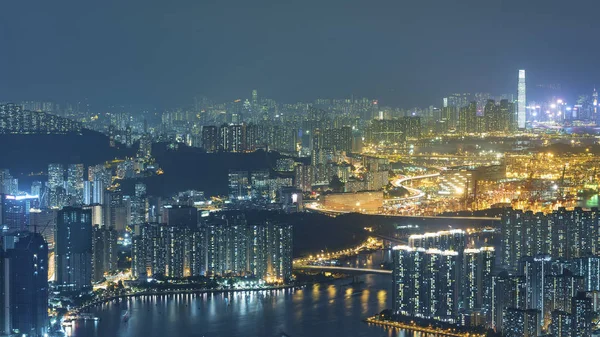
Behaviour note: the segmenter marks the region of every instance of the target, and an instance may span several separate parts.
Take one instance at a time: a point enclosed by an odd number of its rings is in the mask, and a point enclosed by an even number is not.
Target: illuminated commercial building
[[[518,75],[518,89],[517,113],[518,129],[526,129],[526,115],[527,111],[526,109],[527,105],[526,92],[526,81],[525,70],[519,70]]]

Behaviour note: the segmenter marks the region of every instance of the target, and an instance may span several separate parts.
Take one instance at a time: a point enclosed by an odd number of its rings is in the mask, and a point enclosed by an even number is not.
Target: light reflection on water
[[[162,337],[167,336],[188,337],[279,336],[282,331],[293,337],[334,336],[380,337],[389,336],[426,336],[423,334],[401,331],[369,325],[360,321],[365,317],[382,311],[390,306],[390,294],[391,278],[386,275],[367,275],[357,278],[365,283],[349,285],[351,279],[341,280],[331,284],[314,285],[298,290],[288,290],[215,294],[189,294],[154,296],[148,296],[112,302],[98,307],[92,311],[102,319],[98,324],[79,322],[74,331],[75,337],[103,337],[108,336],[131,337]],[[127,309],[131,312],[129,322],[122,322],[121,312]],[[369,258],[365,260],[361,258],[360,264],[367,262],[371,264],[378,263],[378,258]]]

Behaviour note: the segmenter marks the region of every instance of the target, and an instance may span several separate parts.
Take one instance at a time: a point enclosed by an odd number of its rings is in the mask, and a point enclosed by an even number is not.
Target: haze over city
[[[455,92],[514,92],[514,69],[529,69],[532,85],[560,84],[565,95],[571,98],[594,87],[600,75],[597,64],[600,47],[596,40],[600,24],[597,19],[598,4],[594,0],[551,1],[413,1],[409,2],[311,1],[298,3],[230,1],[223,2],[195,1],[104,1],[99,3],[27,1],[6,2],[2,6],[0,43],[5,46],[0,58],[0,100],[50,100],[75,102],[87,98],[97,107],[103,109],[110,105],[131,104],[162,108],[183,105],[199,94],[221,101],[245,97],[250,89],[257,89],[269,97],[287,103],[317,99],[362,96],[380,99],[384,104],[406,108],[440,105],[439,97]]]
[[[300,2],[109,0],[101,2],[24,0],[0,3],[0,337],[191,337],[202,336],[313,337],[317,336],[586,337],[600,337],[600,133],[599,2],[586,0],[388,1],[306,1]]]

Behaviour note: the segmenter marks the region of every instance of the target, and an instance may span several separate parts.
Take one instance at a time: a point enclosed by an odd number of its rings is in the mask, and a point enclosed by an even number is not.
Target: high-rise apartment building
[[[56,284],[58,288],[71,291],[90,289],[92,280],[92,252],[92,234],[91,211],[73,207],[66,207],[58,211],[57,220],[55,246],[56,270]]]
[[[571,259],[588,256],[590,254],[597,254],[600,248],[599,243],[600,214],[597,207],[587,210],[577,207],[571,211],[561,208],[549,214],[536,213],[508,208],[504,211],[502,218],[502,264],[511,270],[516,271],[522,258],[527,256],[531,257],[546,255],[556,259]]]
[[[510,337],[536,337],[540,335],[541,327],[540,327],[538,318],[539,312],[533,309],[527,309],[507,308],[504,313],[503,326],[502,330],[503,336]]]
[[[93,281],[96,282],[101,281],[107,273],[117,270],[118,254],[117,247],[118,233],[111,227],[95,225],[93,226],[92,241],[92,245],[93,259],[92,263],[93,273]]]
[[[552,315],[550,329],[552,337],[572,337],[573,322],[572,317],[569,313],[562,311],[552,311]]]
[[[134,277],[141,278],[162,274],[171,277],[179,277],[205,275],[223,275],[252,276],[271,282],[288,282],[292,276],[292,225],[264,220],[250,225],[242,214],[226,214],[211,217],[198,228],[192,228],[153,224],[140,225],[133,240],[132,261],[132,269]]]
[[[593,325],[592,322],[594,314],[592,307],[592,299],[586,296],[586,294],[580,291],[576,296],[572,298],[571,306],[572,324],[573,322],[572,333],[571,337],[583,337],[592,336],[592,329]]]
[[[215,126],[202,126],[202,147],[208,152],[215,152],[219,150],[219,145],[218,128]]]
[[[83,164],[69,164],[67,171],[67,194],[71,205],[83,205],[84,173],[84,169]]]
[[[393,250],[394,263],[393,278],[393,309],[394,313],[406,316],[412,316],[437,320],[456,324],[458,318],[459,288],[459,275],[460,265],[458,252],[449,250],[414,248],[406,246],[396,246]]]
[[[463,251],[467,244],[467,240],[466,231],[459,229],[455,229],[453,230],[443,231],[431,233],[419,234],[410,235],[408,240],[409,246],[416,248],[423,248],[427,249],[432,248],[446,250]]]

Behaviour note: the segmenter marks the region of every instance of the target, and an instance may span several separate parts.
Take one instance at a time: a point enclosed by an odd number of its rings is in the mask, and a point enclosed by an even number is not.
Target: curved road
[[[407,176],[397,179],[391,183],[396,187],[402,187],[409,191],[411,195],[407,197],[397,198],[388,199],[388,201],[401,201],[417,199],[424,197],[425,193],[423,191],[402,185],[404,182],[412,180],[422,179],[436,177],[440,175],[440,173],[433,173],[435,174],[420,175],[422,176],[406,177]]]

